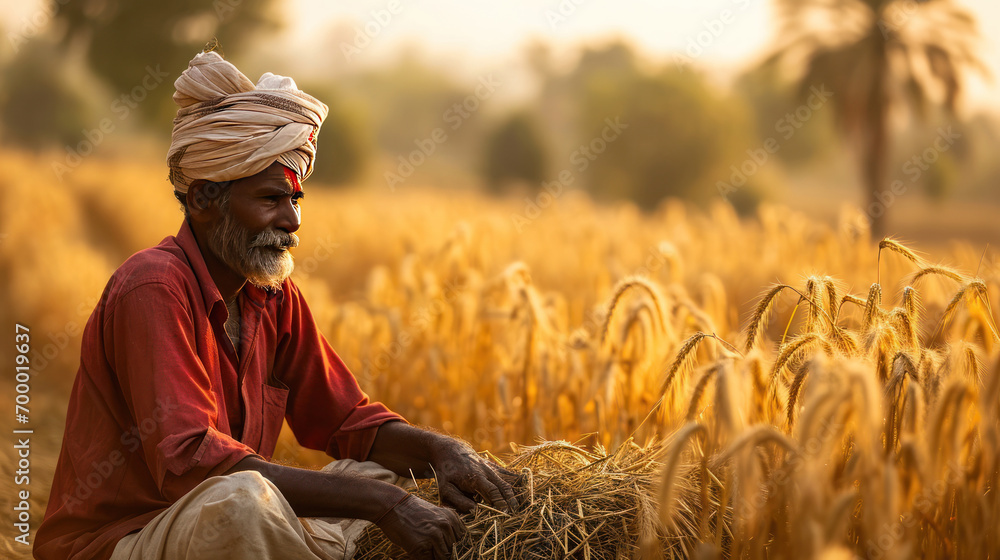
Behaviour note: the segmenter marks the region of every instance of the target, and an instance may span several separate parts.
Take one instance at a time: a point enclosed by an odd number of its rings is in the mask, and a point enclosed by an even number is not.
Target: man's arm
[[[242,471],[256,471],[274,484],[292,507],[298,517],[337,517],[361,519],[374,521],[408,494],[405,490],[387,482],[339,473],[330,473],[292,467],[271,463],[256,455],[252,455],[244,458],[224,474],[230,474]]]
[[[324,450],[333,457],[376,461],[400,476],[426,478],[437,476],[443,501],[463,511],[470,511],[475,505],[470,497],[479,494],[496,507],[505,508],[516,504],[511,487],[499,477],[500,468],[482,459],[467,445],[457,440],[407,425],[402,418],[379,403],[370,403],[353,376],[317,328],[307,304],[295,284],[290,279],[285,285],[287,296],[279,318],[279,350],[275,356],[274,369],[281,373],[281,380],[290,388],[286,417],[298,441],[308,448]]]
[[[449,557],[453,544],[464,536],[466,528],[454,511],[431,504],[392,484],[378,480],[355,476],[302,469],[270,463],[255,455],[245,457],[225,474],[243,471],[256,471],[273,483],[299,517],[319,516],[362,519],[375,522],[390,540],[405,550],[415,559]]]
[[[511,486],[501,475],[512,478],[516,475],[479,456],[468,444],[456,439],[412,426],[402,422],[388,422],[379,427],[368,458],[401,476],[423,478],[436,478],[442,501],[464,512],[470,511],[476,506],[471,496],[480,495],[492,506],[503,510],[517,509],[518,504]]]

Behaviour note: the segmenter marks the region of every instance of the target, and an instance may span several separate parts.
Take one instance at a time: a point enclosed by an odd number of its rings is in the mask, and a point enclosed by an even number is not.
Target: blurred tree
[[[374,148],[369,115],[364,104],[331,87],[325,82],[317,84],[305,84],[300,86],[329,106],[329,113],[322,126],[317,145],[317,159],[312,179],[318,182],[334,185],[346,184],[360,179],[371,159]]]
[[[499,191],[506,182],[513,181],[524,181],[535,189],[539,188],[543,180],[547,179],[547,153],[536,116],[527,111],[520,111],[508,117],[495,128],[487,137],[485,151],[484,176],[489,186],[495,191]]]
[[[647,65],[625,43],[613,43],[603,48],[586,50],[575,69],[566,76],[550,76],[543,88],[543,107],[563,107],[557,114],[570,120],[573,141],[567,147],[571,156],[558,167],[577,172],[587,187],[600,199],[629,198],[645,208],[652,208],[664,197],[673,196],[703,202],[718,194],[715,182],[728,178],[730,165],[739,165],[747,156],[743,151],[751,147],[748,110],[740,100],[722,96],[696,71],[670,65],[660,68]],[[553,122],[551,128],[558,131],[567,128],[567,122]],[[754,188],[745,188],[740,195],[748,195]]]
[[[902,1],[898,0],[776,0],[781,25],[779,34],[782,42],[764,64],[798,64],[800,91],[806,96],[812,87],[824,86],[833,91],[832,101],[841,130],[857,151],[861,165],[862,183],[867,195],[866,210],[874,237],[885,234],[887,174],[889,155],[889,115],[892,108],[908,100],[920,116],[929,103],[938,102],[951,112],[955,109],[967,68],[986,72],[973,47],[979,36],[975,19],[951,0]]]
[[[79,139],[80,131],[94,123],[87,122],[88,100],[68,77],[65,66],[57,50],[47,42],[37,41],[33,48],[26,50],[2,71],[3,79],[0,86],[0,120],[3,124],[2,137],[4,142],[25,148],[38,150],[49,146],[53,142],[64,144],[75,144]]]
[[[567,77],[561,75],[556,71],[550,45],[541,39],[536,39],[527,45],[523,52],[526,65],[533,75],[538,92],[536,99],[536,113],[540,116],[542,124],[553,146],[569,146],[575,138],[575,116],[578,112],[579,92],[573,90]]]
[[[445,73],[426,64],[417,56],[411,53],[405,53],[393,66],[356,75],[345,76],[339,84],[352,94],[364,97],[370,112],[376,140],[379,147],[390,153],[403,154],[416,149],[415,140],[427,138],[435,128],[443,128],[450,134],[457,118],[458,128],[464,127],[469,117],[462,117],[463,113],[455,110],[456,104],[460,104],[465,94]]]
[[[27,122],[7,122],[7,138],[34,144],[46,139],[50,142],[81,135],[80,117],[95,120],[92,115],[64,117],[75,110],[69,98],[53,82],[57,77],[26,69],[39,55],[35,52],[48,40],[56,43],[56,59],[76,60],[75,54],[82,53],[81,59],[93,75],[112,92],[114,98],[98,117],[140,115],[168,132],[176,108],[171,101],[173,80],[186,66],[188,61],[214,37],[227,48],[236,51],[265,32],[275,30],[280,26],[276,0],[175,0],[168,2],[112,0],[75,0],[71,2],[59,2],[48,29],[29,39],[17,38],[17,57],[3,80],[7,101],[0,110],[7,116],[22,117],[21,121],[30,120],[39,128],[26,128]],[[38,92],[27,104],[18,100],[30,92]],[[38,67],[47,71],[52,65]]]
[[[66,3],[55,20],[65,22],[64,46],[76,46],[80,37],[86,39],[88,61],[92,70],[116,91],[126,93],[142,83],[148,67],[159,68],[174,77],[185,68],[190,58],[214,37],[225,50],[237,51],[251,41],[259,40],[262,33],[274,31],[281,27],[276,0],[174,0],[167,2],[112,0],[82,0]],[[159,92],[159,97],[169,98],[173,93],[168,86]],[[151,109],[141,109],[140,113],[151,114]],[[175,108],[170,106],[171,117]]]
[[[934,164],[929,166],[924,178],[924,186],[929,197],[936,202],[940,202],[954,190],[956,185],[959,168],[952,153],[948,152],[943,152]]]
[[[928,110],[924,118],[914,122],[900,132],[898,140],[894,144],[889,179],[902,182],[908,189],[920,187],[931,201],[939,204],[949,197],[958,194],[971,182],[978,164],[972,145],[986,140],[977,137],[970,124],[957,120],[943,108],[934,107]]]
[[[489,81],[490,75],[459,81],[448,74],[446,70],[428,64],[415,48],[406,48],[394,64],[339,77],[338,85],[343,91],[364,101],[370,118],[370,126],[376,146],[381,154],[382,178],[391,189],[417,175],[419,181],[438,184],[464,184],[475,179],[482,156],[482,140],[487,119],[481,114],[488,105],[489,88],[480,88],[481,83]]]
[[[735,85],[736,92],[745,99],[752,109],[758,140],[764,141],[770,138],[784,138],[781,128],[788,115],[796,110],[800,102],[798,89],[782,80],[777,65],[751,67],[738,78]],[[814,111],[808,125],[795,130],[794,141],[782,141],[778,158],[789,164],[807,164],[829,154],[837,141],[832,111]]]
[[[996,156],[996,146],[1000,144],[1000,119],[989,115],[981,115],[977,119],[972,119],[962,124],[960,131],[963,135],[962,145],[968,149],[968,153],[963,157],[960,169],[960,184],[969,196],[992,202],[1000,201],[1000,161]]]

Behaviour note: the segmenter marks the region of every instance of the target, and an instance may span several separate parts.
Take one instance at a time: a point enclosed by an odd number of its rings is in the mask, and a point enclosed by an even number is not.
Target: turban
[[[194,180],[202,179],[214,182],[234,180],[259,173],[277,161],[294,171],[302,181],[312,173],[319,129],[328,112],[328,106],[298,89],[292,78],[265,73],[255,85],[233,65],[214,52],[204,52],[195,56],[175,83],[174,101],[179,107],[173,126],[168,157],[170,180],[177,191],[186,192]]]

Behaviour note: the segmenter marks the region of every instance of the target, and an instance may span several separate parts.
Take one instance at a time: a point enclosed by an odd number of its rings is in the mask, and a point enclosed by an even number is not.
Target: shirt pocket
[[[274,453],[285,415],[288,394],[289,390],[285,388],[262,384],[262,422],[261,443],[258,452],[269,461]]]

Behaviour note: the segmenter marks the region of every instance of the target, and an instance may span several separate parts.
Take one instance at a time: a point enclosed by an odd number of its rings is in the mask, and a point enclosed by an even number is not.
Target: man
[[[437,476],[443,503],[468,512],[477,494],[497,508],[517,507],[513,492],[496,467],[456,440],[414,427],[379,403],[371,403],[317,328],[302,294],[289,278],[300,219],[301,182],[312,172],[317,134],[328,107],[298,89],[293,80],[266,73],[256,85],[214,52],[198,54],[175,83],[178,109],[168,158],[170,178],[186,216],[178,234],[129,258],[112,277],[85,330],[79,370],[69,404],[65,435],[45,517],[36,535],[35,556],[40,559],[221,559],[225,558],[338,559],[353,555],[353,541],[371,521],[414,558],[447,558],[465,529],[455,512],[414,497],[399,486],[401,478]],[[269,463],[284,418],[303,445],[339,458],[319,472]]]

